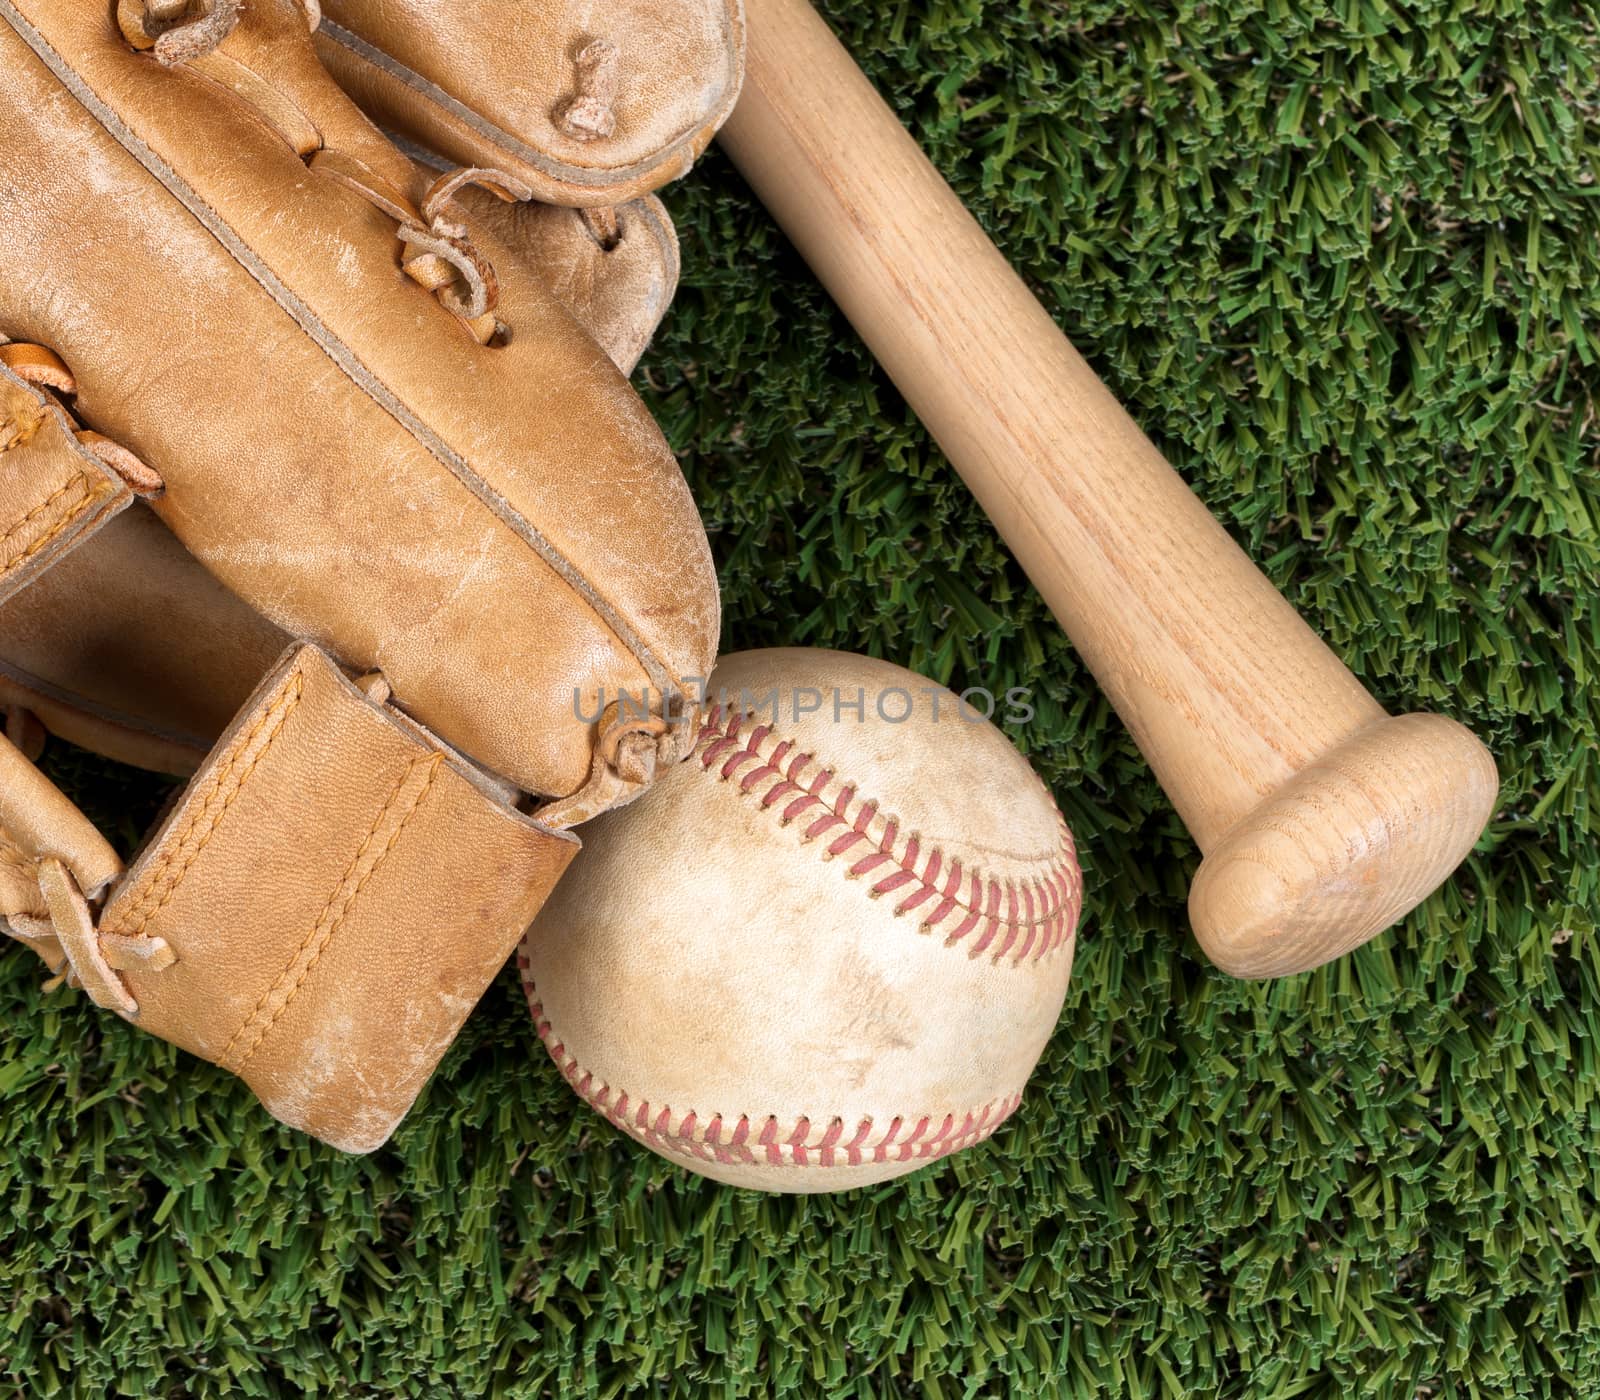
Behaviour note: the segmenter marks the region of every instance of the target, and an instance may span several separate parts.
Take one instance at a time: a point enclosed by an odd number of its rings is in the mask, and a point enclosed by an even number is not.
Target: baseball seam
[[[696,1111],[676,1114],[670,1106],[632,1100],[626,1091],[600,1082],[570,1054],[554,1030],[540,1000],[525,949],[519,947],[517,960],[526,998],[540,1041],[575,1092],[608,1122],[662,1155],[730,1166],[836,1168],[935,1160],[990,1138],[1022,1102],[1020,1091],[958,1114],[897,1114],[874,1135],[874,1119],[865,1116],[850,1130],[839,1116],[824,1121],[803,1116],[789,1124],[772,1115],[754,1120],[744,1113],[731,1120],[719,1112],[707,1118]]]
[[[945,946],[954,946],[976,934],[965,947],[973,959],[992,949],[997,965],[1010,953],[1013,967],[1032,954],[1034,962],[1071,944],[1082,892],[1072,835],[1056,810],[1060,847],[1043,874],[1023,879],[1001,878],[968,868],[936,847],[925,848],[917,833],[903,834],[897,817],[883,815],[878,800],[862,797],[858,785],[842,778],[766,724],[757,724],[741,739],[747,715],[716,703],[707,711],[693,755],[704,771],[736,786],[786,826],[806,816],[802,842],[818,845],[824,861],[850,855],[846,878],[874,877],[868,897],[901,895],[892,912],[898,917],[923,909],[922,932],[945,934]]]

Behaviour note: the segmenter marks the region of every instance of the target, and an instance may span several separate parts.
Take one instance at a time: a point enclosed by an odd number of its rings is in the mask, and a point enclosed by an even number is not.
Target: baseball
[[[1014,1110],[1060,1013],[1071,967],[1082,886],[1071,837],[1044,784],[983,711],[989,697],[967,699],[887,662],[823,650],[773,649],[728,656],[710,678],[693,755],[635,803],[583,828],[584,848],[528,933],[518,959],[539,1036],[577,1093],[614,1125],[673,1162],[726,1183],[771,1191],[816,1192],[870,1184],[905,1174],[989,1138]]]

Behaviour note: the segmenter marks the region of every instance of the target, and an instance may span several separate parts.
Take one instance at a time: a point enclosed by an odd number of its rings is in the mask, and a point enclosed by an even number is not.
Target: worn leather
[[[226,724],[290,640],[287,633],[233,595],[195,561],[148,509],[138,505],[111,521],[102,536],[61,557],[57,565],[0,606],[0,705],[29,712],[60,737],[120,761],[161,772],[189,775],[199,765]],[[540,275],[624,374],[630,374],[670,302],[678,273],[677,241],[669,218],[654,195],[617,208],[618,241],[604,248],[582,212],[562,207],[504,201],[471,189],[461,196],[474,218],[493,228],[520,260]]]
[[[602,7],[571,0],[534,4],[524,0],[484,0],[467,6],[430,0],[323,0],[317,51],[341,83],[375,119],[463,165],[488,166],[514,174],[543,202],[576,205],[612,205],[635,198],[686,172],[732,110],[743,76],[744,26],[741,0],[614,0]]]
[[[191,774],[262,677],[291,642],[287,634],[229,592],[200,566],[149,509],[139,503],[107,525],[99,536],[64,557],[34,584],[0,607],[0,705],[19,707],[37,716],[50,731],[71,742],[126,763],[166,773]]]
[[[544,281],[624,374],[630,374],[649,344],[676,291],[680,268],[678,241],[672,221],[658,198],[648,195],[610,210],[616,229],[602,238],[581,211],[534,203],[507,204],[493,201],[493,217],[508,227],[501,233],[508,243],[536,247]]]
[[[151,465],[166,483],[154,507],[180,540],[231,590],[290,634],[315,640],[356,670],[382,670],[402,707],[480,763],[536,794],[566,797],[594,780],[599,728],[574,721],[574,698],[648,688],[670,708],[681,676],[702,673],[714,652],[718,615],[709,551],[684,483],[658,430],[620,375],[553,296],[486,227],[461,240],[495,270],[506,343],[487,346],[431,292],[400,274],[402,220],[384,204],[411,165],[384,161],[371,128],[319,69],[298,5],[258,0],[200,73],[131,49],[107,8],[61,0],[0,0],[0,182],[16,194],[0,250],[0,333],[53,348],[77,378],[76,414]],[[459,204],[448,203],[420,232],[446,241]],[[215,70],[226,62],[253,75],[225,83]],[[424,189],[397,192],[420,209]]]
[[[10,347],[0,343],[0,604],[41,576],[48,567],[105,526],[134,500],[131,485],[78,439],[76,427],[50,392],[22,377],[3,357]]]
[[[62,862],[82,891],[91,896],[99,894],[121,873],[121,864],[113,849],[63,794],[41,774],[9,741],[0,740],[0,857],[0,908],[44,915],[43,896],[31,871],[15,856],[25,851],[29,863],[52,858]]]
[[[163,6],[0,0],[0,187],[9,191],[7,237],[0,241],[0,337],[58,368],[50,453],[5,453],[17,479],[1,515],[31,491],[58,489],[69,436],[149,498],[178,541],[244,606],[369,677],[359,694],[323,651],[304,645],[249,700],[133,869],[101,893],[81,865],[98,848],[79,826],[19,777],[7,790],[31,802],[27,820],[0,807],[3,926],[101,1004],[243,1075],[284,1121],[357,1151],[385,1138],[573,850],[558,819],[637,796],[691,732],[667,723],[690,709],[678,678],[702,671],[714,653],[717,607],[710,552],[660,432],[604,354],[490,220],[471,215],[465,184],[528,192],[504,172],[422,173],[379,134],[326,77],[311,48],[305,13],[293,0]],[[228,633],[206,665],[235,681],[266,636]],[[592,717],[621,690],[648,695],[649,716],[637,725]],[[114,535],[55,552],[30,593]],[[214,727],[223,681],[182,723]],[[541,822],[520,814],[518,790],[552,799]],[[79,691],[77,715],[114,721]],[[103,572],[91,614],[118,590]],[[63,698],[34,687],[41,713]]]
[[[513,795],[391,707],[359,690],[317,649],[300,645],[268,674],[129,871],[56,790],[0,739],[0,928],[32,946],[110,1010],[243,1077],[276,1117],[349,1152],[371,1151],[388,1138],[579,845],[573,837],[548,830],[514,808]]]
[[[611,1122],[675,1163],[731,1184],[781,1191],[825,1191],[894,1177],[984,1139],[1013,1111],[1060,1012],[1071,966],[1082,887],[1071,838],[1043,783],[993,724],[960,718],[955,695],[889,663],[823,651],[767,650],[726,657],[717,668],[694,754],[639,801],[584,828],[585,851],[531,927],[518,957],[540,1037],[577,1092]]]

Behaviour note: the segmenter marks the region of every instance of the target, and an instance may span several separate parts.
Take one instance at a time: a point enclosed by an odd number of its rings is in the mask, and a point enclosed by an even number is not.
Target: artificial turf
[[[39,964],[19,948],[0,958],[0,1384],[23,1394],[620,1396],[1600,1396],[1600,955],[1596,954],[1600,511],[1600,19],[1579,0],[1241,0],[1237,3],[833,2],[827,11],[867,69],[1095,367],[1252,554],[1389,709],[1435,708],[1471,724],[1499,756],[1505,803],[1466,868],[1400,928],[1327,970],[1263,986],[1235,983],[1206,966],[1186,931],[1183,898],[1197,855],[1113,714],[953,473],[728,165],[715,153],[667,196],[684,233],[684,291],[638,379],[677,447],[703,507],[725,584],[726,648],[789,642],[867,650],[959,684],[1032,686],[1039,716],[1013,735],[1052,783],[1084,853],[1089,901],[1064,1018],[1018,1117],[990,1143],[899,1183],[831,1199],[768,1198],[716,1187],[653,1158],[579,1106],[534,1040],[510,975],[497,984],[390,1148],[352,1160],[273,1125],[238,1082],[64,995],[41,996]],[[52,744],[49,769],[129,840],[160,796],[159,786]]]

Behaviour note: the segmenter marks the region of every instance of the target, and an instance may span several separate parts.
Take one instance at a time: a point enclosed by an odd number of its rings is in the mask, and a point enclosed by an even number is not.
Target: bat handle
[[[1219,968],[1242,978],[1262,978],[1297,972],[1340,956],[1384,930],[1428,896],[1469,853],[1495,808],[1499,781],[1493,758],[1471,732],[1453,720],[1427,713],[1379,718],[1304,767],[1225,832],[1207,852],[1190,890],[1189,913],[1198,942]]]
[[[1302,971],[1345,953],[1409,911],[1466,856],[1494,809],[1497,776],[1487,752],[1459,724],[1423,715],[1390,719],[1189,490],[1074,349],[805,0],[746,0],[749,42],[746,86],[720,141],[959,471],[1100,682],[1206,855],[1189,906],[1201,945],[1226,970],[1250,978]]]

